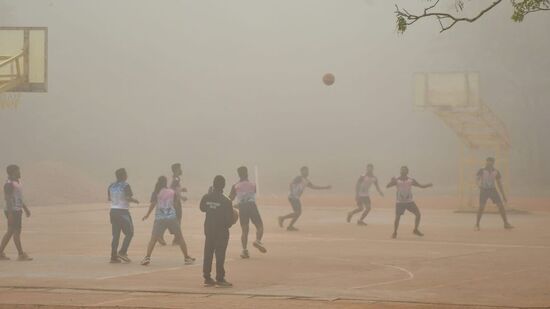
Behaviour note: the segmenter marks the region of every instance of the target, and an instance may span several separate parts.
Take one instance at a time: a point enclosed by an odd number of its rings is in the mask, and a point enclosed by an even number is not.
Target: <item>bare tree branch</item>
[[[403,33],[411,25],[422,19],[431,18],[436,18],[440,26],[440,33],[449,30],[457,24],[463,22],[472,23],[478,20],[488,12],[503,2],[503,0],[493,0],[493,2],[473,17],[463,17],[444,12],[439,12],[435,10],[440,3],[440,0],[436,0],[435,2],[424,9],[423,13],[419,15],[413,14],[405,9],[403,9],[396,5],[397,28],[398,32]],[[509,0],[514,10],[512,20],[519,22],[523,21],[525,15],[540,11],[550,11],[550,0]],[[465,4],[462,0],[458,0],[455,6],[458,12],[463,10]]]

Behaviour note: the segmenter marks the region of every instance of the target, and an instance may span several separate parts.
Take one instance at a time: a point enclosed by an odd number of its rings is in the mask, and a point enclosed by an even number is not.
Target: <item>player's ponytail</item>
[[[153,196],[155,196],[156,197],[162,189],[167,188],[167,178],[164,176],[160,176],[157,181],[154,189]]]

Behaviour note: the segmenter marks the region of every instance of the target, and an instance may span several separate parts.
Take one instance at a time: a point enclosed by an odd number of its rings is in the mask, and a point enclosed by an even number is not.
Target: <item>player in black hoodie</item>
[[[225,186],[225,178],[219,175],[214,178],[212,190],[208,194],[204,195],[200,203],[200,210],[206,213],[205,224],[204,222],[205,241],[203,266],[204,286],[209,287],[223,287],[224,289],[233,285],[225,280],[225,271],[224,266],[226,251],[229,239],[229,229],[234,223],[232,201],[222,193]],[[216,257],[216,282],[211,277],[212,264],[214,253]]]

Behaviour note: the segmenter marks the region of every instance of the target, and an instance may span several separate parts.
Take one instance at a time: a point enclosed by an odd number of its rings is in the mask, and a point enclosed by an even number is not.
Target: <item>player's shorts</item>
[[[359,208],[363,208],[363,206],[369,206],[371,205],[371,201],[369,196],[360,196],[356,198],[357,205]]]
[[[13,220],[10,220],[8,219],[8,228],[14,230],[19,230],[19,232],[22,228],[22,215],[23,211],[22,210],[19,210],[15,211],[11,211],[12,219]],[[9,211],[4,211],[6,218],[8,218],[8,212]]]
[[[152,236],[157,239],[161,238],[166,230],[168,229],[171,234],[176,235],[181,234],[181,230],[179,222],[177,218],[172,218],[168,219],[156,219],[153,226]]]
[[[289,196],[289,201],[291,205],[294,212],[295,213],[301,214],[302,210],[301,200],[294,198],[290,198]]]
[[[497,188],[493,188],[489,189],[480,189],[480,195],[479,199],[480,205],[485,205],[488,199],[491,199],[493,203],[497,204],[498,205],[502,204],[502,201],[500,195],[496,189]]]
[[[416,213],[420,211],[415,203],[416,202],[407,202],[405,203],[396,203],[396,215],[399,216],[403,215],[405,211],[406,210],[411,211],[409,212]]]
[[[248,225],[250,221],[256,226],[263,226],[263,222],[261,217],[257,206],[256,203],[252,202],[249,202],[245,203],[239,204],[239,217],[241,226],[244,225]]]

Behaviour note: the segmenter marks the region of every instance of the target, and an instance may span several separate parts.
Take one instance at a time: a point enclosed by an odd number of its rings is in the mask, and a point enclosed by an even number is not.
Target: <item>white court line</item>
[[[92,304],[89,306],[103,306],[117,303],[126,301],[138,299],[135,297],[127,297],[129,298],[118,299],[106,301],[101,302]]]
[[[410,271],[404,268],[398,266],[381,264],[374,263],[370,263],[370,264],[380,266],[396,269],[407,274],[407,278],[401,279],[382,282],[370,284],[362,286],[355,287],[349,288],[352,289],[362,289],[377,286],[387,285],[396,283],[401,282],[409,281],[414,279],[414,274]]]

